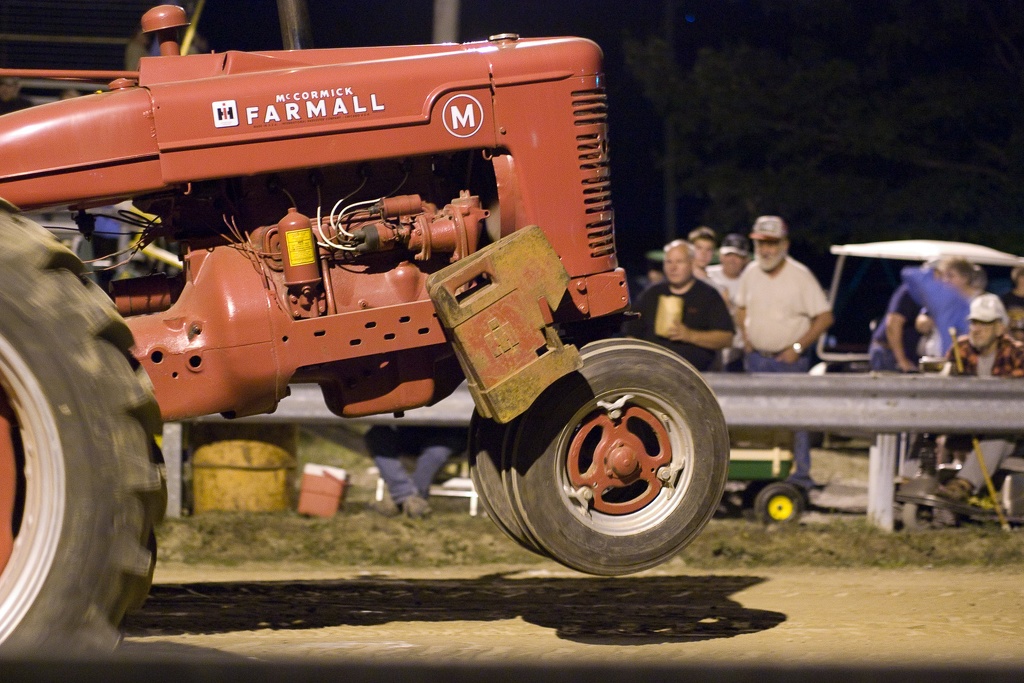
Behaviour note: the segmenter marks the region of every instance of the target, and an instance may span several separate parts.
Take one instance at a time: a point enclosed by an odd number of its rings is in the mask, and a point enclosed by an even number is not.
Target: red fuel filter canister
[[[298,212],[293,206],[278,224],[278,231],[282,248],[282,259],[286,286],[291,287],[321,282],[317,245],[309,218]]]

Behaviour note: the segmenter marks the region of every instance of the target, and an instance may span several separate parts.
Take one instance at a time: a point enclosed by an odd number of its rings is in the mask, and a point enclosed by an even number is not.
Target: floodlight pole
[[[670,106],[665,108],[663,123],[663,180],[664,202],[664,243],[667,244],[676,238],[678,229],[676,171],[675,159],[676,143],[676,134],[672,119]],[[674,0],[665,0],[664,23],[666,46],[669,56],[674,60],[675,48],[674,27],[675,23]]]

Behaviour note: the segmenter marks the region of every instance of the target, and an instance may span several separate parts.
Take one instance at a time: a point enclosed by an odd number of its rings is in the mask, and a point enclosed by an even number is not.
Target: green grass
[[[363,509],[357,511],[345,509],[331,519],[306,518],[294,513],[235,513],[219,512],[165,521],[158,530],[159,560],[164,561],[232,566],[247,562],[295,562],[321,566],[417,566],[473,565],[491,563],[529,563],[541,560],[510,540],[486,517],[471,518],[465,511],[441,511],[427,519],[385,518]]]
[[[892,568],[938,566],[996,566],[1024,563],[1024,534],[1003,532],[996,526],[980,526],[935,530],[920,533],[886,532],[869,525],[863,518],[839,519],[827,524],[803,524],[790,527],[768,527],[741,520],[713,520],[702,534],[681,554],[687,564],[707,568],[789,566],[854,567]]]
[[[486,517],[470,517],[465,511],[465,501],[437,501],[438,512],[424,521],[380,517],[354,503],[331,519],[309,519],[293,513],[212,513],[166,521],[158,530],[160,561],[231,566],[249,562],[303,563],[323,567],[395,566],[426,567],[487,564],[530,564],[541,560],[509,539]],[[801,524],[789,527],[766,527],[748,520],[715,518],[680,556],[687,566],[711,569],[792,566],[887,568],[939,566],[1004,566],[1024,564],[1024,532],[1004,532],[994,525],[911,533],[887,533],[868,525],[861,517],[820,524]]]

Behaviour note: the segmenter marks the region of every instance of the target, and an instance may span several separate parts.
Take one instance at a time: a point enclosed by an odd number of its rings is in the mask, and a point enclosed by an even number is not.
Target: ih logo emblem
[[[482,128],[484,115],[483,107],[475,97],[465,94],[457,94],[448,99],[442,107],[442,115],[444,124],[447,131],[454,136],[460,138],[465,138],[473,136]]]
[[[234,127],[239,125],[238,107],[235,100],[226,100],[212,102],[214,124],[216,128]]]

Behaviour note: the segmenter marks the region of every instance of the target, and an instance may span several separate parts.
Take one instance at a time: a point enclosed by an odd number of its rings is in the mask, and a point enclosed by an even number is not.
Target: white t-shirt
[[[735,317],[735,296],[738,290],[740,278],[729,278],[725,275],[721,264],[707,266],[706,270],[708,278],[718,289],[722,293],[726,300],[731,314]],[[736,334],[733,341],[732,347],[742,349],[744,345],[742,335],[737,327]]]
[[[718,289],[726,294],[728,302],[732,305],[738,288],[740,278],[729,278],[725,275],[721,264],[707,266],[706,270],[709,280],[716,285]]]
[[[816,278],[806,266],[787,255],[783,269],[773,277],[766,273],[753,262],[743,271],[735,297],[735,305],[745,309],[745,330],[747,339],[755,350],[771,354],[779,353],[797,341],[810,327],[812,319],[830,309],[826,296]]]

